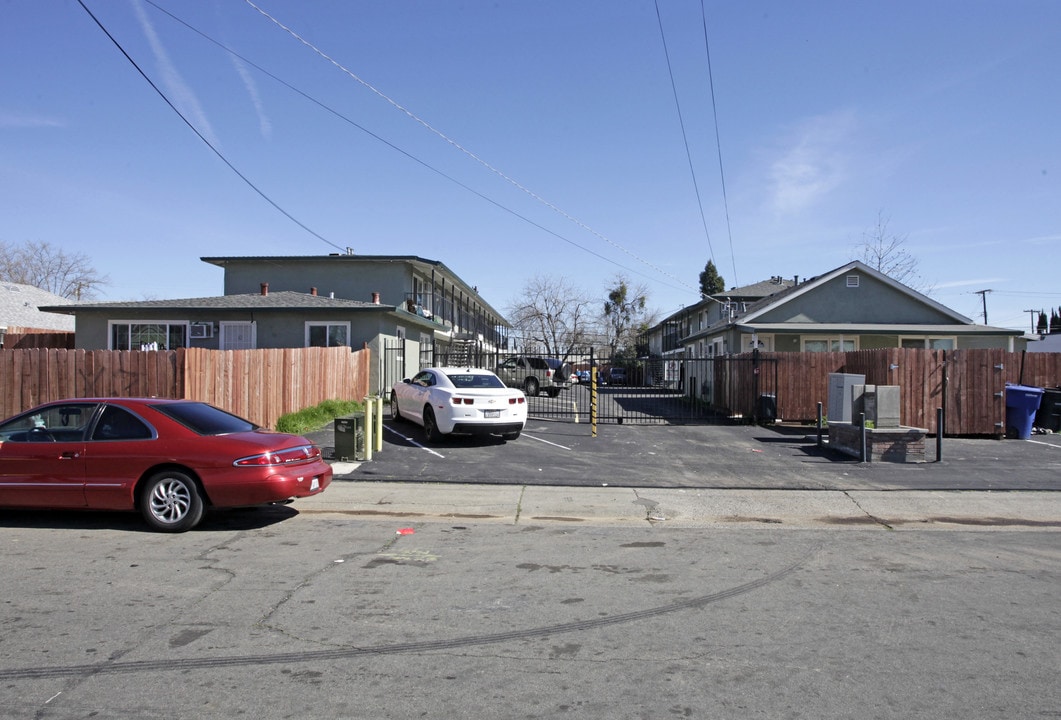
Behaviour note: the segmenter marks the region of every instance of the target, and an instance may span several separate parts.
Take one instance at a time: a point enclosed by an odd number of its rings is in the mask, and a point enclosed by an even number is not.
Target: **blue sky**
[[[649,305],[665,314],[697,301],[698,274],[711,257],[730,287],[778,276],[817,276],[854,258],[856,247],[884,215],[936,300],[981,323],[984,289],[990,325],[1031,329],[1029,310],[1061,307],[1061,3],[1052,0],[895,2],[634,0],[386,0],[218,0],[84,0],[84,4],[202,138],[164,101],[76,0],[0,0],[0,240],[13,244],[38,240],[85,256],[109,279],[102,301],[221,295],[223,272],[199,257],[227,255],[403,254],[441,260],[502,311],[534,276],[565,278],[602,297],[618,273],[649,289]]]

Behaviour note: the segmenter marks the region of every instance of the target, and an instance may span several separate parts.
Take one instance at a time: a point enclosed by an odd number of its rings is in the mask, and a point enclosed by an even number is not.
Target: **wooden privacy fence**
[[[756,416],[758,395],[770,394],[776,397],[777,417],[788,421],[807,422],[816,420],[818,402],[828,408],[828,377],[830,373],[849,373],[865,375],[867,384],[900,386],[900,418],[903,425],[928,429],[929,433],[936,433],[936,409],[945,410],[945,435],[979,436],[1004,434],[1006,414],[1005,387],[1007,383],[1050,388],[1061,386],[1061,353],[1007,352],[999,349],[933,350],[892,348],[849,352],[813,353],[766,353],[741,355],[746,361],[729,365],[727,382],[719,384],[715,404],[746,417]]]
[[[369,393],[370,350],[314,347],[223,351],[187,347],[172,351],[125,351],[42,349],[0,350],[0,419],[45,402],[70,397],[160,397],[199,400],[210,403],[272,429],[281,415],[314,406],[328,399],[361,400]]]

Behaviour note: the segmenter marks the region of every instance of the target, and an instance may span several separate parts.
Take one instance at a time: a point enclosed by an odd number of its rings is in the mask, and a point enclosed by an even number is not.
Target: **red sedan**
[[[233,507],[281,502],[322,492],[331,482],[332,472],[319,447],[303,437],[267,431],[246,420],[202,402],[166,399],[87,398],[58,401],[42,405],[0,422],[0,507],[137,510],[154,530],[182,533],[198,524],[206,506]]]

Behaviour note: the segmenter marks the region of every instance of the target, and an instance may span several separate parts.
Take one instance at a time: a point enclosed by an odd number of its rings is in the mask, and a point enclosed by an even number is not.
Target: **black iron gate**
[[[635,360],[599,358],[592,352],[572,353],[556,359],[522,353],[488,351],[441,352],[435,348],[434,365],[476,366],[494,371],[508,383],[522,388],[527,392],[530,417],[578,423],[695,424],[756,421],[770,418],[771,408],[776,408],[776,364],[759,356],[691,359],[681,357]],[[554,375],[547,380],[527,367],[540,365],[548,360]]]

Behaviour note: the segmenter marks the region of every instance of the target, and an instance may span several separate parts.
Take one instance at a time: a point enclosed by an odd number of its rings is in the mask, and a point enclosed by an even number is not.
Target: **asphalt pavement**
[[[603,425],[592,430],[587,424],[530,421],[521,438],[511,442],[474,438],[450,438],[429,445],[418,427],[384,418],[384,445],[369,461],[355,462],[335,457],[333,426],[306,435],[323,447],[336,475],[326,493],[297,501],[294,507],[304,513],[334,513],[407,522],[436,520],[449,522],[663,524],[668,526],[834,527],[1030,529],[1061,528],[1061,435],[1036,435],[1028,440],[944,438],[938,462],[934,438],[930,438],[929,462],[862,462],[819,445],[814,428],[745,425],[667,426]]]

